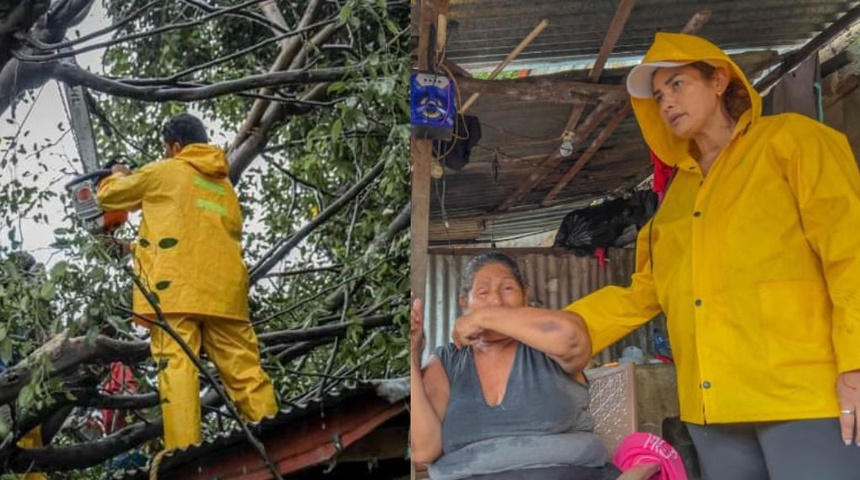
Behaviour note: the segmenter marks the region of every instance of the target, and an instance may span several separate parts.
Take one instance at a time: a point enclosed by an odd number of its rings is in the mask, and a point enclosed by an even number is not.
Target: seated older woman
[[[527,291],[517,264],[512,258],[498,252],[487,252],[472,259],[465,268],[460,302],[464,315],[456,320],[452,344],[436,348],[422,371],[420,358],[423,347],[423,309],[420,301],[414,302],[411,314],[412,381],[412,460],[418,463],[430,463],[429,473],[433,480],[490,479],[554,480],[559,479],[595,480],[616,479],[621,472],[606,462],[607,453],[601,439],[593,433],[593,419],[588,410],[589,396],[582,371],[590,357],[591,345],[586,327],[581,320],[567,312],[527,307]]]

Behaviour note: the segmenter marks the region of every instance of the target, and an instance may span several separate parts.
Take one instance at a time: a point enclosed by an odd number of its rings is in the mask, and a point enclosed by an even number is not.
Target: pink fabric
[[[679,454],[671,445],[658,436],[648,433],[637,432],[626,437],[618,446],[613,457],[612,461],[620,470],[625,471],[637,465],[660,463],[661,471],[653,476],[648,480],[689,480]]]
[[[138,382],[134,377],[134,373],[132,369],[120,362],[116,361],[110,364],[110,377],[102,389],[103,393],[109,395],[113,395],[127,393],[136,393],[138,390]],[[124,412],[120,411],[118,416],[114,409],[102,409],[103,429],[106,435],[125,427]],[[116,421],[113,420],[116,415]]]

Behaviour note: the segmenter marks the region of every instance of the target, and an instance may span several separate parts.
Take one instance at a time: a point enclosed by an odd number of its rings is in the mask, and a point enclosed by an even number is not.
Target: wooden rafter
[[[506,211],[520,200],[540,182],[553,169],[565,158],[560,153],[557,147],[529,176],[520,183],[514,193],[499,205],[497,211]],[[576,129],[571,143],[575,145],[585,139],[611,112],[615,104],[609,103],[601,103],[588,115],[580,127]],[[573,126],[583,112],[585,105],[574,107],[568,120],[569,125]]]
[[[623,120],[630,112],[630,103],[625,103],[623,107],[619,110],[597,137],[593,140],[591,144],[585,152],[580,157],[562,178],[544,198],[541,202],[541,206],[549,206],[553,200],[557,197],[561,190],[569,184],[575,176],[596,153],[614,132]]]
[[[498,64],[490,74],[488,78],[492,80],[524,50],[549,24],[548,19],[543,19],[534,28],[506,57],[503,61]],[[465,113],[478,98],[481,93],[473,93],[459,108],[460,113]]]
[[[456,77],[463,78],[463,77],[470,78],[472,75],[466,70],[459,65],[452,61],[448,59],[444,59],[442,63],[443,67],[452,74]]]
[[[860,85],[860,77],[856,74],[851,74],[846,78],[838,83],[834,91],[825,97],[824,102],[824,108],[826,109],[834,105],[847,96],[853,93]]]
[[[616,11],[598,54],[596,61],[589,75],[589,81],[593,83],[598,82],[608,59],[618,40],[630,15],[635,4],[635,0],[622,0]]]
[[[787,55],[778,67],[756,83],[755,88],[760,92],[765,92],[777,83],[784,75],[788,74],[812,55],[817,53],[822,48],[832,41],[844,31],[849,29],[860,20],[860,6],[856,6],[850,10],[814,38],[805,44],[798,50]]]
[[[560,103],[577,105],[597,101],[617,102],[625,99],[627,95],[624,85],[609,85],[589,83],[538,77],[527,77],[503,80],[484,80],[467,77],[455,76],[460,92],[470,92],[514,97],[520,100],[547,103]]]
[[[688,21],[681,31],[681,33],[692,34],[699,31],[710,18],[711,14],[711,10],[703,10],[694,14]]]
[[[628,19],[636,0],[623,0],[618,7],[605,37],[598,56],[589,78],[594,84],[598,81],[609,55],[614,47]],[[546,175],[564,159],[560,152],[560,146],[553,150],[536,170],[519,184],[513,194],[508,197],[498,206],[497,211],[506,211],[522,199],[544,179]],[[600,102],[580,127],[573,129],[584,110],[585,105],[576,105],[572,109],[563,132],[568,132],[574,129],[574,135],[571,141],[573,147],[585,140],[597,126],[611,111],[613,103]]]
[[[549,206],[559,194],[563,188],[570,184],[574,178],[594,156],[631,111],[630,102],[625,102],[621,108],[604,128],[602,132],[594,139],[589,147],[542,200],[540,205],[544,207]],[[692,34],[698,32],[710,17],[710,11],[704,10],[696,13],[690,18],[681,32]],[[626,75],[624,80],[621,82],[626,84]],[[625,5],[622,4],[619,9]]]

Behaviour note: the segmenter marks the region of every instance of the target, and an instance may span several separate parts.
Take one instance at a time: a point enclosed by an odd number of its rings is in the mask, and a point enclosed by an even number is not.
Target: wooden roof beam
[[[489,79],[493,79],[509,64],[549,25],[548,19],[542,19],[540,23],[515,47],[502,62],[498,64],[490,74]],[[479,97],[480,93],[474,93],[459,107],[459,113],[464,114]]]
[[[635,0],[622,0],[617,8],[601,47],[594,65],[589,75],[589,81],[593,83],[598,82],[602,73],[609,56],[614,48],[623,30],[635,4]]]
[[[699,31],[710,18],[712,12],[709,10],[701,10],[693,15],[682,29],[680,33],[690,34],[694,34]]]
[[[514,193],[502,202],[496,211],[505,211],[518,202],[545,178],[547,174],[559,164],[564,158],[557,147],[529,176],[520,183]],[[571,142],[574,146],[588,137],[592,132],[612,111],[616,104],[606,102],[598,105],[583,122],[581,127],[576,129]],[[575,124],[583,112],[585,105],[575,106],[568,120],[568,129]]]
[[[593,84],[598,82],[610,54],[621,34],[635,4],[635,0],[622,0],[618,7],[605,37],[594,66],[589,75],[589,79]],[[496,210],[505,211],[521,200],[544,179],[546,175],[564,159],[560,152],[559,145],[531,175],[522,181],[513,194],[500,204]],[[610,112],[612,103],[604,102],[596,107],[585,121],[582,127],[574,130],[574,137],[571,141],[574,147],[585,139]],[[574,129],[585,108],[584,103],[573,107],[562,134],[565,134]],[[622,98],[626,98],[626,91],[623,91]]]
[[[540,204],[545,207],[552,203],[564,187],[566,187],[593,157],[604,143],[614,132],[623,120],[629,113],[631,109],[631,103],[625,102],[621,108],[604,128],[602,132],[594,139],[589,147],[577,161],[572,165],[568,171],[543,199]],[[694,14],[682,29],[683,33],[693,34],[699,31],[708,19],[710,18],[711,12],[707,10],[703,10]],[[626,84],[626,77],[621,84]],[[619,6],[619,11],[624,5]]]
[[[620,109],[586,150],[562,178],[544,198],[541,202],[541,206],[549,206],[558,195],[562,189],[568,185],[577,174],[611,136],[623,120],[629,113],[631,109],[630,103],[625,103],[623,107]]]
[[[624,100],[627,96],[626,88],[622,85],[606,85],[537,77],[527,77],[503,80],[485,80],[468,77],[456,76],[455,79],[461,92],[469,92],[485,94],[509,96],[524,101],[570,104],[577,105],[586,103],[590,101],[605,101],[616,102]]]
[[[853,27],[860,19],[860,6],[856,6],[847,12],[835,22],[828,27],[818,35],[806,43],[798,50],[791,53],[787,54],[781,64],[758,82],[756,83],[755,88],[763,94],[780,81],[782,77],[789,73],[811,56],[830,43],[843,32]]]

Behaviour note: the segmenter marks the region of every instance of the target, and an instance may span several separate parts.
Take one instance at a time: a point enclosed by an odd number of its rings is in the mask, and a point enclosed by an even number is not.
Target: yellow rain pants
[[[257,338],[249,321],[243,320],[209,317],[197,315],[167,314],[165,320],[195,353],[203,350],[216,367],[226,392],[245,419],[254,422],[277,413],[278,409],[271,381],[261,367]],[[157,365],[166,362],[158,377],[164,424],[165,450],[178,449],[201,442],[201,416],[199,392],[199,372],[180,346],[161,328],[152,327],[151,350]]]

